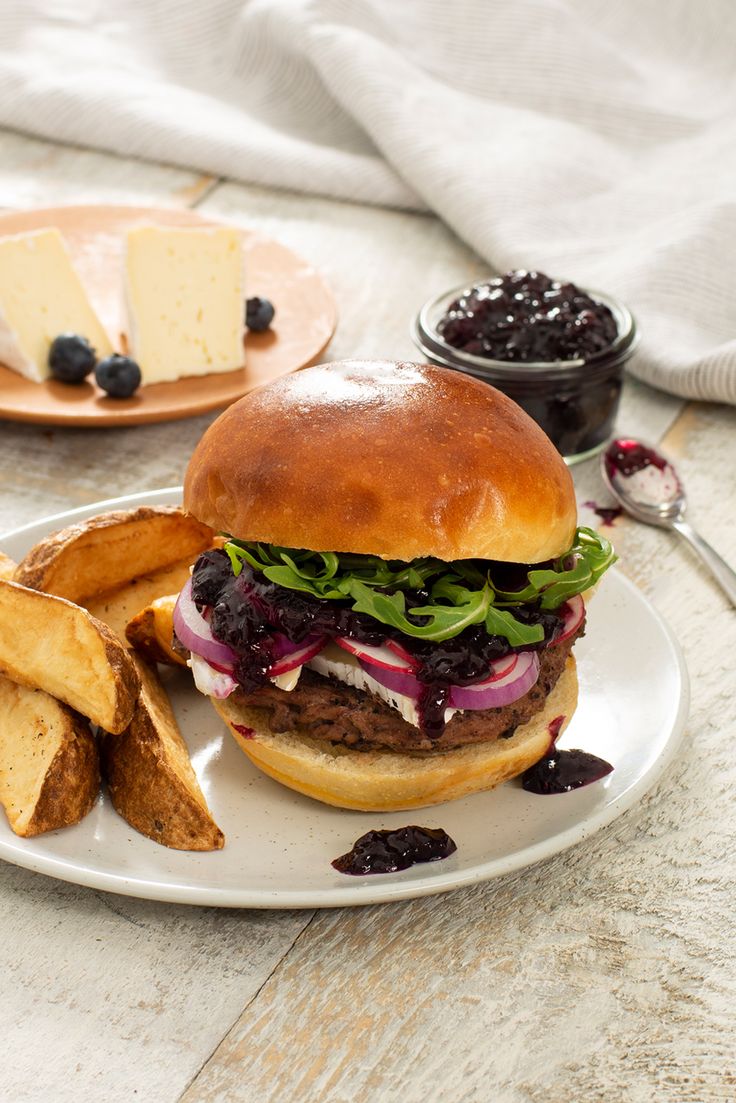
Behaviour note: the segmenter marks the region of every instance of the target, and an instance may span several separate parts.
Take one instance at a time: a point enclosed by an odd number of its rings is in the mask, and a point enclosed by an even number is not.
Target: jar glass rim
[[[484,285],[488,280],[479,280],[471,284],[466,283],[427,300],[414,318],[411,328],[412,339],[419,349],[437,363],[453,368],[466,367],[475,375],[515,376],[520,373],[558,378],[567,375],[576,375],[580,368],[594,369],[599,366],[608,369],[628,359],[638,343],[638,334],[634,317],[624,303],[609,294],[581,287],[590,297],[608,307],[616,320],[618,334],[612,344],[589,357],[572,360],[528,361],[503,361],[467,353],[448,344],[437,331],[436,324],[449,305],[464,292]]]

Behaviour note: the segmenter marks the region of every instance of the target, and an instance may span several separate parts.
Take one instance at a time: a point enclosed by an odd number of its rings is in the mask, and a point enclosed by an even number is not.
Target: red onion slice
[[[189,579],[181,591],[174,610],[173,619],[175,633],[181,644],[191,652],[201,656],[209,662],[231,667],[238,658],[230,647],[215,639],[206,619],[198,610],[191,593],[191,579]]]
[[[306,663],[321,651],[326,646],[327,638],[322,636],[309,638],[300,645],[292,645],[293,650],[279,658],[268,670],[268,676],[271,678],[280,676]]]
[[[412,698],[416,700],[424,687],[410,670],[401,670],[394,668],[390,668],[359,658],[358,663],[366,673],[377,682],[394,693]]]
[[[578,594],[568,598],[562,607],[563,617],[563,633],[553,641],[552,646],[560,643],[570,638],[579,628],[583,622],[585,617],[585,604],[582,595]]]
[[[478,683],[466,687],[451,686],[447,707],[458,709],[478,710],[500,707],[513,702],[525,694],[537,681],[539,670],[539,659],[535,652],[523,651],[498,659],[492,664],[489,677]],[[359,664],[368,675],[393,692],[417,700],[424,686],[411,670],[392,669],[359,657]]]
[[[500,677],[494,673],[485,681],[466,686],[451,686],[448,703],[450,707],[461,709],[485,709],[503,707],[517,700],[529,691],[536,682],[539,674],[539,659],[536,652],[524,651],[517,653],[517,662],[508,672]]]
[[[494,661],[490,665],[490,676],[484,681],[496,681],[509,674],[514,670],[518,662],[519,657],[518,653],[512,652]]]
[[[307,641],[303,641],[300,643],[294,643],[284,634],[274,631],[271,637],[272,643],[271,650],[275,660],[279,660],[301,649]],[[309,640],[316,638],[309,636]]]

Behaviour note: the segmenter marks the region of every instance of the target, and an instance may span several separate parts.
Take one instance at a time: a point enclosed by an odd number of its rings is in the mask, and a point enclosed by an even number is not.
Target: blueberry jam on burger
[[[269,775],[297,790],[340,807],[381,810],[420,807],[486,788],[523,772],[549,750],[549,719],[574,712],[577,688],[571,646],[585,628],[583,597],[615,558],[609,543],[590,530],[578,529],[570,472],[545,435],[512,401],[484,383],[441,368],[403,363],[353,361],[307,369],[255,391],[227,410],[207,431],[191,459],[185,482],[185,508],[225,536],[225,546],[201,555],[176,607],[175,632],[190,657],[197,686],[210,696],[248,757]]]

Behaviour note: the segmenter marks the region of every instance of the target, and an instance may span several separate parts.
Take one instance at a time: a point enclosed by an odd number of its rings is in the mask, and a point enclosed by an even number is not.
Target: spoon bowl
[[[675,531],[689,543],[732,602],[736,607],[736,573],[708,543],[699,535],[685,519],[687,501],[683,484],[672,462],[647,443],[633,438],[617,438],[610,443],[601,457],[601,469],[604,482],[626,512],[640,522]]]
[[[601,466],[603,478],[610,491],[628,513],[643,522],[669,528],[684,515],[687,503],[683,485],[673,465],[652,446],[642,441],[629,438],[618,438],[610,443],[601,458]]]

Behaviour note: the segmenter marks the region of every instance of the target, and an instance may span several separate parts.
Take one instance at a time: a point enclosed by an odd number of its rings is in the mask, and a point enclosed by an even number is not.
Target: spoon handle
[[[686,521],[679,519],[674,521],[672,527],[686,539],[700,558],[710,570],[714,578],[720,585],[734,606],[736,606],[736,573],[725,561]]]

